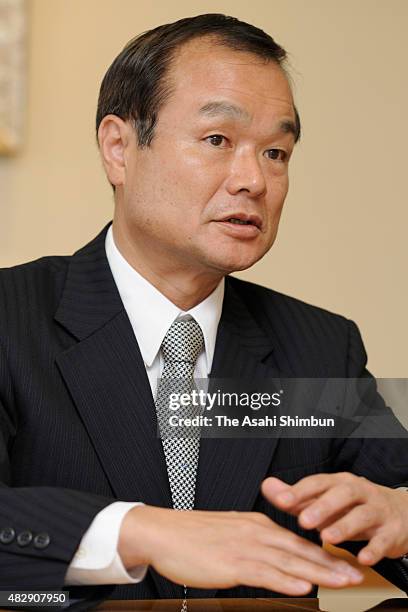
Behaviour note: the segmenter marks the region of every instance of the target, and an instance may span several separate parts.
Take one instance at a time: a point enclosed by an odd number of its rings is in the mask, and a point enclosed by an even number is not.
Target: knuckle
[[[401,516],[398,516],[395,521],[395,527],[398,534],[399,535],[402,537],[404,536],[405,531],[406,527],[406,523]]]
[[[312,488],[313,488],[316,483],[320,483],[326,476],[325,474],[315,474],[306,476],[293,485],[293,492],[300,494],[306,493]]]
[[[367,481],[366,488],[366,493],[370,500],[374,500],[378,503],[384,503],[383,496],[383,491],[376,485]]]
[[[401,535],[403,532],[403,525],[398,522],[400,521],[391,521],[387,526],[387,541],[389,544],[394,543],[394,542],[399,540]]]
[[[344,483],[352,483],[356,478],[357,477],[353,474],[349,472],[343,471],[345,472],[339,472],[338,475],[339,479]]]
[[[380,533],[382,534],[378,534],[374,541],[372,542],[371,547],[375,552],[382,552],[386,547],[388,543],[388,536],[384,533]]]
[[[361,522],[363,524],[370,525],[377,528],[381,528],[380,520],[382,516],[381,510],[379,509],[377,505],[373,504],[368,501],[358,500],[354,512],[356,516]],[[357,505],[361,501],[361,505]]]
[[[345,497],[351,498],[353,499],[358,491],[357,483],[353,480],[345,480],[343,484],[342,485],[342,492],[344,493]]]
[[[324,515],[326,512],[330,510],[330,508],[331,504],[330,499],[319,499],[318,501],[312,504],[311,505],[312,509]]]
[[[230,511],[229,510],[228,514],[231,519],[239,519],[241,516],[243,514],[237,511],[232,511],[234,510]]]
[[[273,590],[277,589],[279,582],[277,579],[277,572],[273,568],[266,566],[266,564],[260,561],[254,561],[248,566],[243,567],[236,577],[237,584],[247,584],[258,587],[269,588]]]
[[[302,549],[306,548],[310,545],[312,545],[309,541],[296,534],[292,532],[287,532],[286,537],[288,544],[292,545],[299,549],[299,550]]]
[[[371,506],[365,506],[367,507],[362,507],[359,514],[360,515],[359,517],[363,523],[364,524],[369,524],[373,523],[376,519],[377,515],[377,512],[375,508]]]
[[[325,554],[329,554],[322,548],[322,546],[315,543],[305,538],[295,535],[293,541],[295,552],[295,554],[306,555],[304,556],[314,555],[319,555],[322,559]]]
[[[376,485],[366,478],[367,477],[361,476],[355,476],[355,478],[356,484],[359,489],[361,489],[367,493],[365,494],[370,494],[375,490],[377,489]]]
[[[338,537],[344,538],[348,536],[349,535],[351,531],[351,527],[348,523],[347,521],[340,521],[334,525],[331,526],[331,528],[336,530],[336,536],[338,533]]]
[[[307,481],[309,485],[313,485],[317,483],[317,484],[322,485],[329,481],[332,475],[330,474],[323,473],[319,473],[308,477],[308,478],[304,480]]]
[[[302,583],[302,587],[300,587],[299,580],[295,578],[287,577],[285,576],[284,580],[280,579],[279,583],[282,587],[279,586],[279,591],[280,591],[286,594],[298,596],[304,593],[304,594],[308,593],[312,589],[312,585],[310,584],[307,586],[304,585],[304,580]]]
[[[254,530],[254,524],[250,521],[246,520],[242,520],[238,526],[237,531],[238,538],[244,538],[253,536]]]
[[[270,518],[268,518],[265,514],[258,512],[253,512],[252,515],[253,520],[257,523],[261,525],[268,525],[272,522]]]
[[[228,582],[235,585],[240,584],[245,573],[245,571],[249,572],[248,568],[242,568],[243,563],[239,563],[237,559],[228,555],[222,555],[219,560],[219,561],[222,566],[224,574]]]

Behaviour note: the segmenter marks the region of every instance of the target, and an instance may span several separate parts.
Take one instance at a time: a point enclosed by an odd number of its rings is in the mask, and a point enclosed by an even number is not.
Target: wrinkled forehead
[[[169,82],[172,92],[173,103],[193,106],[199,109],[210,99],[234,99],[249,117],[255,110],[280,108],[281,112],[294,116],[292,91],[286,74],[276,61],[265,59],[252,53],[232,49],[212,37],[205,37],[190,41],[179,48],[172,61],[168,75]]]

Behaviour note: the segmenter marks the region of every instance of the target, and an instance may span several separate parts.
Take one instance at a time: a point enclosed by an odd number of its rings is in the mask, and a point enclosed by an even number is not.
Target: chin
[[[232,254],[226,254],[224,258],[220,257],[219,255],[215,258],[213,257],[209,259],[208,263],[211,263],[212,266],[221,271],[225,274],[229,274],[233,272],[243,271],[249,268],[262,258],[265,253],[263,252],[256,255],[248,256],[238,256],[238,253]]]
[[[189,256],[193,256],[196,263],[200,262],[200,267],[205,270],[210,271],[211,269],[218,275],[220,273],[224,275],[245,270],[251,267],[265,255],[273,244],[273,240],[270,236],[269,239],[249,242],[233,241],[230,240],[226,241],[221,239],[202,241],[197,245],[193,252],[190,251]]]

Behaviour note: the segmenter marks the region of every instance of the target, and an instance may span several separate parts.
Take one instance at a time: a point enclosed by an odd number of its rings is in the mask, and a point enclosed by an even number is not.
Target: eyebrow
[[[230,118],[235,118],[243,120],[250,120],[250,116],[248,112],[238,106],[234,105],[234,104],[221,101],[212,101],[214,102],[209,102],[200,108],[199,113],[209,117],[213,117],[218,115],[222,115],[226,116]]]
[[[199,109],[199,114],[205,116],[210,117],[223,116],[229,118],[249,121],[251,118],[250,114],[245,110],[234,104],[222,101],[213,101],[207,103]],[[293,134],[296,140],[298,134],[298,130],[295,122],[291,120],[285,119],[278,124],[278,131],[285,133],[289,133]]]
[[[297,126],[296,127],[296,123],[291,120],[285,120],[279,123],[279,131],[281,131],[285,133],[290,133],[294,135],[295,139],[297,139],[299,134],[299,130]]]

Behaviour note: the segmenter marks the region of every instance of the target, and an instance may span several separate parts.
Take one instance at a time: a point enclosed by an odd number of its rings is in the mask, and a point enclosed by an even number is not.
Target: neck
[[[133,268],[168,299],[179,308],[184,311],[188,311],[208,297],[218,285],[223,275],[219,273],[204,271],[195,271],[182,264],[178,265],[173,261],[170,262],[168,258],[159,258],[150,253],[148,258],[140,251],[134,241],[122,229],[114,220],[112,226],[113,236],[115,244],[120,253]]]

